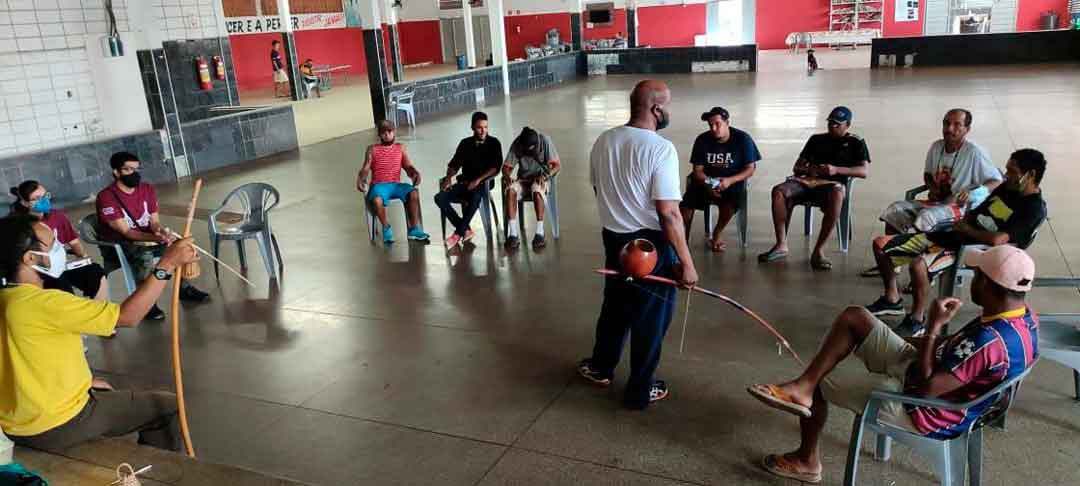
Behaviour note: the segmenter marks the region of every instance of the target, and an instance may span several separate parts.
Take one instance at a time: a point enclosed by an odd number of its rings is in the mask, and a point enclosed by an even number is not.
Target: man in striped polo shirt
[[[971,286],[972,301],[981,307],[981,314],[952,335],[944,335],[944,328],[956,315],[962,304],[957,298],[941,298],[932,305],[926,335],[904,339],[862,307],[849,307],[836,319],[819,352],[804,372],[795,380],[775,385],[754,385],[748,388],[749,393],[767,405],[799,416],[802,442],[795,451],[780,455],[767,455],[762,466],[775,475],[811,483],[820,483],[822,470],[818,444],[828,413],[827,401],[861,414],[875,388],[914,396],[933,397],[954,403],[964,403],[982,396],[1003,382],[1020,374],[1033,365],[1038,355],[1038,316],[1025,302],[1026,293],[1031,290],[1035,275],[1035,265],[1027,252],[1010,245],[999,245],[984,251],[976,250],[966,251],[964,265],[975,268],[976,275]],[[950,410],[885,402],[879,412],[879,421],[927,437],[945,439],[957,437],[985,412],[995,399],[991,397],[966,410]],[[867,377],[831,376],[829,385],[821,386],[822,382],[840,362],[852,354],[872,373]]]
[[[381,225],[384,244],[394,243],[392,228],[387,221],[386,206],[393,199],[401,200],[407,208],[408,240],[428,241],[430,237],[424,232],[420,222],[419,186],[421,181],[421,174],[411,162],[403,145],[395,142],[395,128],[389,120],[382,120],[377,127],[380,143],[369,145],[366,151],[365,161],[358,175],[357,188],[360,192],[367,192],[367,201],[373,208]],[[401,183],[401,170],[406,172],[413,184]],[[370,190],[368,186],[368,174],[373,173]]]

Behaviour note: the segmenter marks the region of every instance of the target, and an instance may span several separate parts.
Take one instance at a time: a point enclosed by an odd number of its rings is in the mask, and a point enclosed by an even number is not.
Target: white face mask
[[[54,240],[54,244],[47,253],[44,252],[30,251],[30,253],[43,256],[47,256],[49,260],[49,267],[47,268],[37,265],[31,267],[38,272],[53,278],[58,278],[66,269],[66,251],[63,245],[58,240]]]

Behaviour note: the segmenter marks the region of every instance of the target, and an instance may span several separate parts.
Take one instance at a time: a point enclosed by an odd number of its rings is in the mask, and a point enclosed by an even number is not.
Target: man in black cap
[[[776,244],[768,251],[759,255],[759,262],[765,263],[783,259],[788,255],[787,230],[794,205],[807,204],[822,208],[823,214],[820,233],[810,259],[811,266],[816,270],[831,270],[832,264],[824,255],[822,250],[837,222],[845,195],[845,185],[849,177],[864,178],[868,177],[870,158],[867,146],[861,137],[849,132],[852,115],[850,108],[839,106],[832,110],[828,117],[828,132],[811,136],[801,152],[793,170],[794,174],[772,189],[772,207]]]
[[[738,208],[738,204],[745,197],[746,181],[754,174],[757,162],[762,159],[758,149],[750,134],[730,126],[730,117],[728,111],[721,107],[715,107],[701,115],[701,120],[708,123],[709,129],[695,138],[690,161],[694,170],[687,176],[687,188],[680,205],[688,240],[695,210],[705,210],[711,203],[719,206],[718,220],[711,236],[706,234],[712,251],[719,252],[725,250],[725,244],[720,235]]]

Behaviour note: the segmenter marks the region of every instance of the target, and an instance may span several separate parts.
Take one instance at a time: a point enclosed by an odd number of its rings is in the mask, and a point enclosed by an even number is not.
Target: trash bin
[[[466,70],[467,68],[466,56],[464,55],[460,55],[456,57],[456,61],[458,70]]]

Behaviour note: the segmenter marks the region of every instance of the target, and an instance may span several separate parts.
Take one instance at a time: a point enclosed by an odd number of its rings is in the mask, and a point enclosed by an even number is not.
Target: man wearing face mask
[[[55,253],[45,241],[51,238],[49,230],[26,215],[12,215],[0,220],[0,336],[4,343],[0,350],[0,422],[3,433],[18,445],[53,451],[62,450],[95,439],[138,433],[138,443],[178,451],[180,443],[175,394],[158,391],[115,391],[106,383],[93,377],[86,360],[80,334],[108,336],[118,327],[135,327],[152,307],[177,269],[198,259],[190,239],[176,241],[164,251],[154,275],[141,282],[136,290],[120,304],[83,298],[58,290],[43,289],[43,274],[53,275],[64,266],[64,253]]]
[[[96,211],[99,223],[98,228],[99,236],[102,240],[121,243],[125,255],[137,280],[143,280],[153,272],[155,263],[161,256],[163,248],[175,240],[171,233],[159,221],[157,193],[152,185],[142,182],[140,170],[142,165],[135,155],[127,152],[118,152],[111,157],[110,162],[115,182],[98,193],[96,201]],[[179,298],[186,301],[199,302],[208,300],[210,296],[183,280]],[[165,314],[155,304],[146,317],[153,320],[164,320]],[[106,260],[118,258],[110,248],[102,248],[102,255]]]
[[[50,251],[74,255],[77,260],[65,266],[59,276],[48,275],[45,279],[45,287],[58,289],[73,293],[74,289],[79,289],[84,296],[99,300],[108,300],[108,286],[105,278],[106,273],[100,265],[91,262],[84,246],[79,239],[77,232],[64,212],[52,206],[51,196],[43,185],[34,180],[27,180],[11,188],[11,192],[18,200],[11,205],[11,213],[30,216],[49,228],[52,235]]]
[[[844,106],[838,106],[831,111],[827,119],[828,132],[811,136],[799,156],[793,170],[794,175],[772,189],[772,211],[776,243],[770,250],[757,256],[760,263],[765,263],[783,259],[788,256],[787,231],[795,205],[807,204],[821,208],[823,215],[820,231],[810,259],[813,270],[831,270],[832,262],[824,256],[823,249],[837,223],[845,196],[845,184],[850,177],[867,178],[869,170],[870,158],[867,146],[863,139],[849,131],[852,118],[852,111]]]
[[[380,143],[371,145],[367,148],[364,163],[357,177],[357,189],[361,192],[368,192],[367,201],[374,210],[381,226],[384,244],[394,243],[393,231],[387,220],[386,207],[394,199],[402,201],[407,210],[407,239],[417,241],[428,241],[429,237],[420,224],[420,208],[419,187],[421,180],[421,174],[412,163],[404,146],[395,140],[395,126],[388,120],[382,120],[378,126],[378,134]],[[403,169],[411,179],[411,184],[401,182],[401,173]],[[368,174],[372,175],[371,184],[368,188]]]
[[[668,125],[671,94],[666,84],[660,81],[646,80],[637,84],[630,97],[631,118],[627,124],[607,130],[595,141],[590,156],[590,180],[596,195],[601,224],[606,269],[621,270],[619,255],[624,246],[635,239],[646,239],[656,248],[657,260],[653,275],[676,279],[686,288],[696,284],[698,277],[686,240],[679,205],[681,198],[678,154],[673,144],[656,133]],[[628,332],[630,336],[630,372],[623,401],[625,406],[632,409],[644,409],[651,403],[666,398],[670,392],[667,383],[654,377],[660,359],[662,343],[674,311],[676,288],[644,281],[628,282],[625,276],[610,276],[605,279],[604,297],[597,324],[593,354],[579,363],[577,372],[588,381],[602,387],[610,386]]]
[[[1031,242],[1038,227],[1046,217],[1047,209],[1041,193],[1040,184],[1045,172],[1047,163],[1042,153],[1034,149],[1027,148],[1013,152],[1006,166],[1005,182],[996,188],[984,202],[970,211],[948,231],[880,236],[873,241],[873,250],[885,289],[885,294],[866,308],[873,313],[884,314],[883,309],[904,309],[898,292],[896,268],[909,264],[913,293],[912,309],[895,330],[902,335],[919,335],[923,330],[929,299],[930,282],[942,271],[955,263],[955,251],[965,244],[982,244],[995,246],[1007,244],[1025,249]]]
[[[508,249],[514,249],[520,246],[520,238],[518,234],[518,198],[527,191],[531,193],[536,215],[536,229],[532,244],[533,249],[540,249],[546,246],[544,228],[545,204],[549,189],[548,182],[560,169],[559,157],[554,145],[549,137],[529,127],[524,127],[521,133],[511,145],[502,169],[503,175],[502,185],[506,196],[507,235],[505,244]],[[518,166],[517,180],[512,179],[513,167]]]

